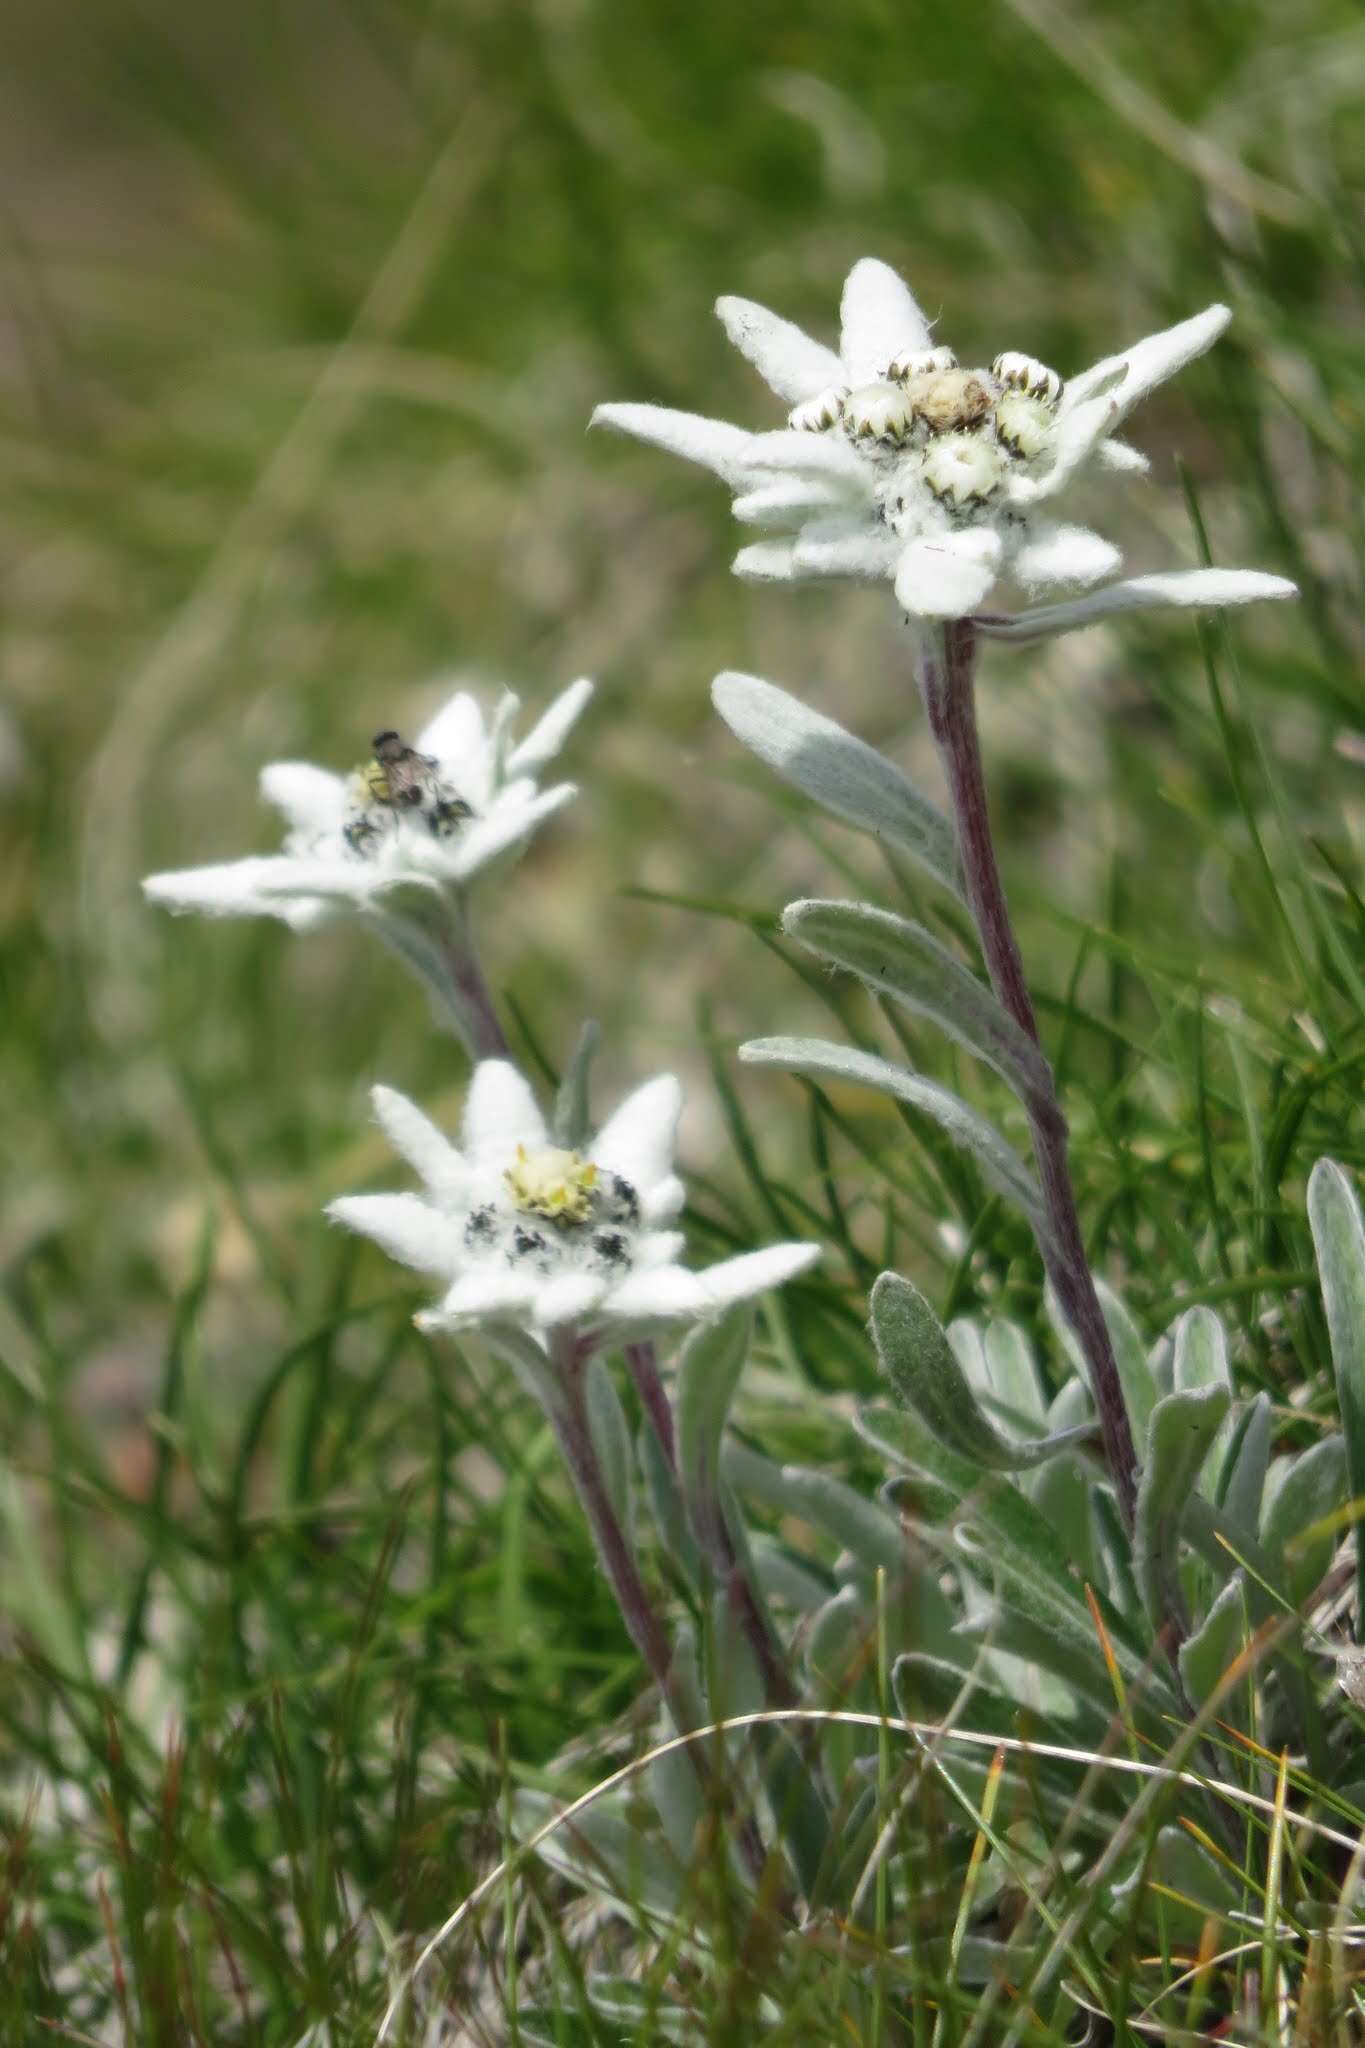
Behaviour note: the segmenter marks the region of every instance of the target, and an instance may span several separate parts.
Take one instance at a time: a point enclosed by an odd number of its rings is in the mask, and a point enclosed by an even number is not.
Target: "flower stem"
[[[718,1498],[703,1504],[698,1532],[712,1568],[724,1587],[726,1600],[744,1632],[763,1676],[767,1701],[770,1706],[791,1706],[800,1697],[787,1669],[784,1654],[770,1626],[749,1575],[738,1556]],[[675,1430],[671,1404],[659,1372],[654,1344],[646,1341],[626,1346],[626,1358],[643,1408],[671,1473],[678,1478]]]
[[[568,1360],[551,1418],[563,1453],[630,1636],[665,1699],[672,1701],[671,1646],[644,1584],[609,1495],[589,1429],[578,1364]]]
[[[463,915],[446,951],[449,979],[464,1022],[464,1037],[474,1060],[489,1058],[509,1059],[511,1051],[469,932],[467,917]]]
[[[653,1430],[670,1472],[676,1476],[677,1465],[674,1421],[670,1401],[659,1372],[654,1344],[650,1340],[629,1344],[625,1348],[626,1360],[640,1398],[642,1407]]]
[[[472,1059],[511,1058],[511,1052],[473,942],[465,904],[442,897],[414,902],[401,912],[387,911],[377,922],[378,933],[417,975],[429,992],[439,1018],[454,1029]]]
[[[949,622],[939,640],[922,642],[919,681],[928,717],[948,784],[967,895],[994,990],[1001,1004],[1035,1043],[1039,1042],[1037,1022],[996,859],[977,728],[974,697],[975,636],[970,621]],[[1046,1084],[1030,1091],[1025,1101],[1050,1233],[1040,1246],[1049,1277],[1086,1362],[1108,1464],[1125,1524],[1131,1532],[1135,1517],[1137,1459],[1116,1359],[1085,1251],[1068,1159],[1066,1123],[1048,1067]]]
[[[648,1593],[609,1494],[592,1438],[584,1399],[582,1370],[586,1357],[569,1337],[558,1349],[559,1382],[549,1415],[595,1540],[598,1553],[631,1638],[654,1679],[680,1733],[686,1733],[691,1724],[686,1701],[679,1694],[674,1678],[671,1646]],[[761,1881],[768,1859],[752,1815],[739,1820],[737,1843],[756,1881]],[[689,1744],[686,1752],[692,1760],[704,1794],[725,1806],[724,1788],[715,1783],[701,1746]]]

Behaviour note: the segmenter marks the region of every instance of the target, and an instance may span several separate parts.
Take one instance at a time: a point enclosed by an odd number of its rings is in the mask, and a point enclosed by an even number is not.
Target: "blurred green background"
[[[346,766],[378,724],[413,721],[443,671],[473,666],[538,702],[585,670],[601,695],[567,762],[585,793],[496,904],[489,961],[561,1057],[584,1009],[608,1026],[608,1067],[621,1077],[691,1054],[695,997],[713,988],[721,1027],[743,1033],[789,1021],[790,999],[751,949],[621,896],[622,881],[770,904],[819,872],[762,805],[734,788],[738,751],[708,711],[708,679],[727,664],[769,674],[915,761],[917,723],[889,604],[863,591],[752,592],[731,581],[725,495],[702,475],[583,430],[597,399],[640,396],[767,425],[773,406],[710,315],[718,291],[741,291],[829,334],[843,271],[865,251],[897,263],[965,360],[1018,346],[1068,370],[1224,295],[1238,315],[1229,339],[1134,422],[1156,474],[1096,509],[1139,568],[1196,559],[1172,464],[1180,454],[1199,485],[1215,557],[1299,576],[1303,608],[1237,622],[1260,725],[1306,829],[1338,833],[1359,781],[1359,522],[1362,30],[1350,5],[971,6],[498,3],[183,6],[13,0],[0,79],[2,536],[4,1099],[12,1158],[3,1258],[61,1257],[63,1309],[93,1338],[127,1339],[127,1315],[181,1276],[206,1165],[175,1069],[197,1081],[233,1158],[300,1220],[339,1178],[372,1074],[437,1092],[457,1078],[414,998],[348,930],[301,944],[252,927],[171,926],[142,907],[138,875],[273,843],[254,785],[262,761],[296,753]],[[1141,895],[1144,934],[1208,967],[1224,948],[1263,965],[1264,903],[1237,900],[1243,840],[1187,620],[989,658],[984,717],[1014,889],[1099,918],[1110,882]]]
[[[691,1083],[687,1156],[726,1188],[743,1188],[697,1034],[702,1000],[713,1047],[814,1021],[820,1006],[746,930],[627,892],[733,898],[758,913],[838,886],[835,834],[804,832],[709,711],[709,679],[727,665],[778,679],[933,780],[892,606],[876,591],[752,591],[727,574],[738,537],[713,479],[585,428],[597,400],[639,397],[772,425],[772,404],[710,314],[717,292],[743,292],[829,336],[844,271],[865,252],[896,263],[965,361],[1023,348],[1068,372],[1221,296],[1237,314],[1229,338],[1134,419],[1155,471],[1087,508],[1139,570],[1199,559],[1176,457],[1197,491],[1214,559],[1296,576],[1304,602],[1236,618],[1211,694],[1197,625],[1177,616],[986,657],[981,712],[1008,876],[1055,1045],[1070,985],[1104,1028],[1065,1028],[1084,1202],[1101,1262],[1145,1304],[1302,1257],[1274,1234],[1316,1149],[1358,1159],[1361,776],[1362,90],[1365,36],[1348,0],[1159,0],[1140,9],[1034,0],[972,5],[470,0],[172,6],[159,0],[10,0],[0,67],[0,611],[4,1194],[0,1239],[7,1429],[40,1493],[53,1455],[46,1396],[111,1502],[142,1500],[155,1479],[166,1329],[209,1211],[218,1218],[196,1399],[232,1418],[335,1295],[338,1257],[320,1203],[384,1169],[364,1095],[377,1076],[451,1106],[461,1069],[413,990],[349,927],[301,941],[271,927],[172,923],[142,905],[139,875],[273,844],[254,786],[262,762],[298,755],[348,767],[379,725],[414,726],[454,669],[508,681],[532,709],[584,671],[600,691],[564,762],[583,792],[484,912],[489,970],[558,1062],[586,1013],[604,1023],[603,1092],[673,1062]],[[769,1162],[815,1198],[799,1091],[751,1078],[740,1085]],[[938,1298],[957,1255],[929,1239],[916,1271]],[[1229,1037],[1205,1048],[1203,993]],[[361,1292],[396,1283],[375,1261]]]
[[[498,3],[201,6],[13,0],[0,75],[3,282],[0,310],[3,1046],[7,1179],[0,1259],[24,1304],[4,1340],[31,1367],[36,1296],[96,1391],[136,1417],[206,1201],[241,1182],[278,1259],[308,1293],[323,1198],[367,1168],[365,1087],[376,1074],[445,1102],[460,1072],[417,998],[349,928],[303,941],[255,925],[170,924],[140,902],[139,875],[273,844],[254,786],[262,762],[294,754],[348,766],[379,724],[413,724],[451,669],[507,680],[534,707],[581,671],[601,692],[565,763],[584,791],[487,912],[489,967],[558,1060],[586,1011],[603,1020],[609,1081],[678,1061],[697,1080],[696,1001],[711,995],[720,1037],[799,1025],[806,1000],[745,934],[625,896],[623,885],[739,898],[760,911],[832,882],[831,867],[760,798],[706,691],[723,665],[773,676],[930,775],[890,603],[863,590],[751,591],[726,574],[737,537],[712,479],[584,429],[599,398],[644,397],[767,425],[773,406],[710,315],[718,291],[742,291],[827,334],[849,262],[872,251],[900,266],[965,360],[1017,346],[1069,370],[1223,295],[1237,312],[1231,336],[1134,422],[1155,477],[1111,488],[1096,515],[1142,568],[1197,559],[1174,458],[1197,484],[1215,557],[1298,576],[1304,604],[1236,621],[1251,710],[1294,819],[1349,871],[1360,833],[1360,575],[1362,28],[1346,3],[1066,8],[1054,0],[971,6]],[[1248,817],[1273,810],[1246,725],[1221,736],[1188,618],[987,656],[982,715],[1010,877],[1042,989],[1061,996],[1076,953],[1074,917],[1127,932],[1142,958],[1107,964],[1140,1042],[1161,1029],[1141,961],[1249,1004],[1278,1032],[1295,1006]],[[234,1348],[280,1332],[231,1194],[218,1258]],[[724,1174],[724,1137],[704,1087],[695,1090],[688,1137],[694,1160]],[[750,1090],[781,1154],[790,1090]]]

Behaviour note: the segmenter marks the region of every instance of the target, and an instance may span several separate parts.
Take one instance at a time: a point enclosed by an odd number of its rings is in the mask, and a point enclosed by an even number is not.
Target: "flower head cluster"
[[[261,794],[283,815],[288,829],[281,854],[155,875],[143,882],[148,896],[172,909],[223,915],[275,915],[299,930],[317,924],[339,909],[371,909],[400,884],[462,892],[480,871],[523,848],[540,824],[577,793],[570,783],[539,790],[537,776],[557,754],[592,693],[592,684],[580,680],[561,693],[522,742],[511,738],[519,700],[505,691],[490,720],[469,690],[458,690],[410,744],[395,730],[376,735],[369,760],[348,777],[301,761],[272,763],[261,772]]]
[[[419,1318],[426,1328],[512,1325],[543,1341],[555,1330],[571,1325],[579,1334],[610,1329],[622,1336],[666,1322],[707,1318],[783,1283],[819,1257],[816,1245],[789,1243],[729,1259],[698,1273],[680,1265],[684,1236],[671,1227],[686,1197],[672,1164],[682,1094],[674,1077],[661,1075],[632,1092],[582,1151],[555,1143],[523,1075],[506,1060],[485,1060],[476,1067],[467,1096],[459,1149],[410,1101],[385,1087],[374,1090],[375,1111],[390,1140],[424,1182],[424,1192],[351,1196],[331,1203],[331,1217],[378,1242],[390,1255],[440,1280],[446,1291],[439,1305]]]
[[[756,434],[724,422],[645,404],[604,404],[593,418],[711,468],[733,488],[736,518],[779,535],[741,549],[734,568],[750,578],[790,580],[830,576],[890,579],[907,614],[941,621],[978,615],[1004,578],[1029,595],[1109,584],[1088,598],[978,622],[1003,637],[1026,637],[1085,624],[1109,611],[1172,603],[1216,605],[1295,594],[1286,580],[1250,572],[1205,570],[1108,583],[1122,564],[1119,551],[1098,533],[1054,519],[1051,504],[1083,470],[1143,471],[1146,459],[1113,435],[1146,393],[1210,347],[1228,323],[1229,309],[1218,305],[1089,369],[1069,382],[1026,354],[1004,352],[987,368],[962,368],[950,348],[934,345],[927,322],[900,277],[878,260],[857,262],[845,283],[838,354],[756,303],[723,297],[716,309],[731,339],[790,409],[784,429]]]

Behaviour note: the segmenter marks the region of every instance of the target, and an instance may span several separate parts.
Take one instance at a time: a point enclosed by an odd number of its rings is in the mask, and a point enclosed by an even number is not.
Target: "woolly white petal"
[[[1138,449],[1123,441],[1108,436],[1099,442],[1094,451],[1094,460],[1097,467],[1120,473],[1145,475],[1150,469],[1150,459]]]
[[[598,1133],[588,1152],[597,1167],[620,1175],[642,1195],[671,1175],[682,1101],[681,1085],[673,1075],[663,1074],[643,1084],[626,1097]]]
[[[485,1263],[469,1271],[459,1278],[436,1309],[424,1312],[417,1320],[423,1328],[436,1328],[527,1310],[535,1298],[536,1288],[533,1276]]]
[[[292,897],[264,902],[261,909],[274,915],[298,933],[310,931],[327,922],[335,914],[335,904],[327,900],[311,897]]]
[[[678,1262],[684,1253],[686,1245],[685,1233],[678,1231],[650,1231],[636,1241],[632,1254],[632,1266],[637,1271],[652,1270]]]
[[[824,513],[839,506],[843,494],[837,485],[809,477],[794,476],[789,479],[767,483],[736,498],[731,506],[733,516],[742,523],[758,525],[799,525],[807,519]]]
[[[377,862],[368,862],[339,855],[332,858],[324,856],[316,858],[283,856],[273,860],[262,860],[254,888],[269,903],[278,898],[311,897],[356,904],[378,893],[391,878],[388,869]]]
[[[1101,536],[1083,527],[1040,520],[1031,525],[1010,566],[1018,582],[1031,591],[1048,586],[1063,585],[1086,587],[1116,574],[1121,565],[1121,552]]]
[[[284,877],[291,888],[299,865],[285,856],[247,858],[239,861],[151,875],[141,885],[148,898],[178,914],[193,912],[223,916],[275,915],[288,918],[289,905],[263,893],[263,883]]]
[[[905,611],[913,616],[953,619],[969,616],[980,606],[996,582],[1002,549],[1000,537],[987,528],[970,528],[912,540],[901,552],[895,575],[895,595]]]
[[[419,732],[415,744],[418,751],[434,756],[451,775],[458,779],[473,763],[481,762],[487,750],[487,734],[482,709],[477,699],[469,691],[459,690],[441,707]]]
[[[742,578],[753,581],[790,581],[794,579],[794,543],[788,540],[772,540],[751,544],[740,550],[732,564],[733,572]]]
[[[668,1221],[680,1214],[686,1204],[686,1190],[681,1178],[670,1174],[640,1195],[642,1221],[649,1226]]]
[[[328,1205],[326,1212],[330,1219],[374,1240],[388,1255],[404,1264],[449,1280],[458,1264],[458,1233],[451,1219],[413,1194],[402,1193],[341,1197]]]
[[[713,1305],[699,1276],[679,1266],[666,1266],[654,1270],[634,1272],[606,1296],[604,1309],[614,1319],[630,1322],[679,1320],[710,1314]]]
[[[508,772],[506,758],[510,747],[512,727],[520,711],[520,698],[509,690],[503,690],[495,706],[489,724],[489,734],[487,754],[491,770],[499,777]]]
[[[1030,609],[1012,617],[984,618],[978,621],[978,631],[991,638],[1024,641],[1086,627],[1116,613],[1169,606],[1217,608],[1263,600],[1284,600],[1297,596],[1297,587],[1286,579],[1256,571],[1221,569],[1201,569],[1154,574],[1125,580],[1072,602]]]
[[[1111,389],[1118,419],[1124,418],[1156,386],[1165,381],[1203,353],[1219,338],[1231,320],[1231,310],[1217,303],[1184,322],[1143,339],[1119,355],[1107,358],[1068,383],[1062,406],[1067,411],[1109,384],[1117,369],[1124,373]]]
[[[609,426],[704,466],[731,482],[738,482],[753,436],[734,425],[687,412],[642,403],[614,403],[597,406],[590,424]]]
[[[609,1282],[604,1278],[585,1273],[569,1272],[540,1283],[530,1304],[535,1323],[547,1327],[580,1321],[597,1308],[609,1291]]]
[[[542,793],[530,801],[500,799],[486,816],[476,820],[460,834],[454,844],[449,870],[456,880],[465,882],[496,858],[527,840],[547,818],[570,802],[578,792],[574,784],[562,784]]]
[[[406,1160],[438,1199],[446,1199],[455,1194],[468,1178],[460,1151],[419,1108],[399,1092],[381,1085],[374,1087],[371,1098],[376,1115],[394,1149]]]
[[[265,800],[281,813],[292,828],[305,833],[332,831],[342,823],[350,807],[349,789],[345,778],[309,763],[288,761],[269,764],[260,773],[260,791]]]
[[[883,378],[889,364],[900,354],[926,350],[931,344],[930,329],[905,283],[888,265],[874,258],[864,258],[855,264],[844,283],[841,306],[841,354],[849,381],[857,385]]]
[[[467,1092],[462,1125],[463,1150],[475,1166],[512,1164],[518,1144],[532,1151],[548,1143],[546,1125],[527,1080],[514,1065],[502,1059],[483,1060],[475,1069]]]
[[[787,1243],[768,1247],[730,1259],[703,1271],[699,1277],[712,1310],[718,1312],[734,1303],[774,1289],[812,1266],[821,1256],[821,1248],[815,1244]]]
[[[903,543],[885,527],[869,521],[848,519],[842,522],[830,521],[810,525],[796,538],[794,564],[797,575],[846,576],[874,580],[886,579],[894,573]]]
[[[1074,406],[1059,418],[1051,447],[1052,461],[1046,472],[1036,478],[1018,474],[1009,481],[1008,494],[1012,502],[1022,504],[1043,500],[1055,495],[1062,490],[1103,441],[1118,417],[1115,396],[1107,393]]]
[[[511,776],[523,775],[536,776],[560,751],[571,730],[594,693],[594,685],[589,679],[578,679],[554,700],[526,737],[509,753],[505,771]]]
[[[831,385],[843,382],[844,373],[840,358],[794,325],[758,304],[741,297],[725,296],[716,301],[716,311],[730,340],[760,373],[775,394],[791,405],[817,395]]]
[[[776,429],[751,436],[745,458],[746,468],[759,474],[777,472],[820,478],[843,485],[847,496],[871,504],[873,497],[872,473],[866,461],[842,436],[811,433],[796,429]]]

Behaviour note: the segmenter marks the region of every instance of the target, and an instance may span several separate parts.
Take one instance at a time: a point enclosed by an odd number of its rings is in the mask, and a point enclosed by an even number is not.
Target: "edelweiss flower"
[[[375,1088],[372,1101],[388,1137],[425,1183],[425,1194],[354,1195],[331,1203],[329,1216],[378,1242],[391,1256],[441,1280],[448,1290],[439,1306],[418,1318],[424,1327],[512,1326],[545,1341],[549,1332],[571,1326],[581,1333],[613,1329],[618,1339],[657,1323],[710,1318],[732,1304],[774,1288],[809,1266],[820,1254],[817,1246],[790,1242],[732,1258],[698,1273],[680,1265],[684,1236],[670,1227],[686,1196],[672,1165],[682,1091],[673,1076],[659,1076],[629,1095],[582,1153],[555,1144],[522,1073],[504,1060],[485,1060],[475,1069],[467,1096],[459,1150],[409,1101],[389,1088]]]
[[[850,271],[843,293],[839,354],[764,308],[742,298],[721,298],[716,309],[731,339],[791,410],[784,430],[754,434],[726,422],[646,404],[607,404],[593,418],[713,469],[734,489],[736,518],[783,534],[740,550],[734,569],[751,578],[790,580],[831,575],[890,580],[906,613],[940,621],[976,615],[1005,576],[1029,595],[1104,584],[1120,567],[1120,552],[1098,534],[1051,518],[1050,504],[1083,468],[1144,471],[1146,459],[1112,435],[1147,392],[1210,347],[1231,316],[1219,305],[1105,360],[1069,382],[1031,357],[1006,351],[988,368],[961,368],[951,350],[934,344],[927,323],[901,278],[882,262],[864,258]],[[1111,611],[1169,604],[1216,606],[1296,594],[1291,582],[1255,571],[1198,570],[1115,582],[1082,600],[978,620],[981,631],[1021,639],[1080,626]]]
[[[557,697],[523,742],[513,744],[509,732],[520,703],[505,692],[488,723],[476,698],[463,689],[455,694],[409,745],[394,731],[376,735],[371,760],[348,777],[302,762],[275,762],[261,772],[261,794],[283,814],[288,828],[282,854],[149,876],[142,885],[149,897],[178,912],[199,911],[221,915],[275,915],[299,930],[311,927],[341,908],[379,908],[386,893],[401,885],[462,892],[478,871],[523,846],[541,823],[577,793],[570,783],[538,791],[536,776],[555,757],[592,693],[592,683],[580,679]]]

